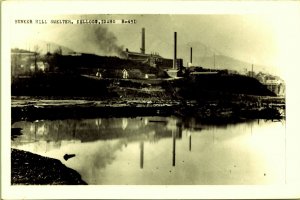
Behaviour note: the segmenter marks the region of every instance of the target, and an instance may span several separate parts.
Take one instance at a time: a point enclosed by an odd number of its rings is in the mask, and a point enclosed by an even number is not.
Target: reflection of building
[[[139,144],[137,148],[139,155],[139,165],[142,170],[146,166],[145,161],[147,146],[147,144],[145,149],[145,142],[151,142],[160,140],[162,138],[168,138],[167,140],[169,145],[166,147],[171,157],[170,165],[175,166],[176,164],[176,142],[182,139],[183,125],[173,118],[157,117],[150,117],[142,118],[110,118],[78,120],[62,120],[27,122],[16,122],[12,127],[22,127],[24,135],[16,139],[13,143],[20,146],[26,143],[38,148],[33,150],[35,151],[45,152],[71,144],[102,140],[121,140],[120,144],[134,142]],[[185,138],[189,140],[185,148],[187,151],[191,151],[192,139],[190,132]],[[22,138],[24,140],[18,140]]]
[[[181,124],[176,118],[154,117],[140,117],[136,118],[110,118],[82,119],[52,120],[54,121],[43,120],[32,122],[17,122],[13,124],[13,127],[23,129],[23,133],[22,137],[28,141],[35,140],[57,141],[62,140],[80,140],[83,142],[98,140],[114,139],[122,137],[131,140],[138,140],[146,137],[151,142],[156,142],[162,138],[172,137],[172,130],[175,130],[177,138],[182,138]]]
[[[126,118],[122,118],[122,129],[125,130],[128,124],[128,119]]]

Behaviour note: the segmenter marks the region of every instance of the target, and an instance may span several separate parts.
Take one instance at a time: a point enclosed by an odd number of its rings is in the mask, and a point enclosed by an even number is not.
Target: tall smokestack
[[[174,32],[174,56],[173,65],[173,69],[176,69],[177,67],[177,32]]]
[[[190,63],[192,63],[192,46],[190,49]]]
[[[145,54],[145,28],[142,28],[142,32],[141,43],[141,53],[144,54]]]

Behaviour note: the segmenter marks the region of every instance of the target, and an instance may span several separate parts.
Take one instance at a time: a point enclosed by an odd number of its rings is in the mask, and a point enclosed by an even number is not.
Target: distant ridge
[[[252,70],[252,63],[245,62],[237,59],[222,55],[215,55],[215,59],[214,56],[204,57],[195,57],[194,59],[196,63],[200,63],[200,67],[201,66],[214,69],[224,69],[233,70],[237,71],[242,74]],[[273,69],[269,67],[261,65],[255,65],[254,63],[253,68],[254,72],[258,73],[259,72],[267,72],[273,74],[277,74],[277,72],[275,68]],[[214,58],[215,60],[215,66],[214,63]]]
[[[30,48],[25,48],[27,49],[17,47],[18,49],[22,49],[23,51],[34,52],[36,47],[38,48],[38,52],[41,54],[46,54],[47,52],[47,45],[50,45],[50,53],[55,53],[53,52],[57,51],[60,47],[62,51],[62,54],[68,54],[72,52],[74,52],[74,50],[73,50],[68,47],[52,42],[50,42],[42,40],[35,40],[30,42]]]
[[[238,71],[240,73],[244,74],[248,71],[252,71],[252,64],[254,64],[253,69],[255,73],[261,72],[268,73],[275,75],[279,75],[278,69],[273,66],[267,66],[263,65],[240,60],[226,55],[218,50],[210,47],[200,42],[188,42],[190,43],[179,45],[178,48],[178,52],[180,49],[180,55],[177,56],[185,60],[184,66],[190,61],[190,48],[193,47],[193,64],[196,66],[200,66],[205,68],[218,69],[225,69]],[[215,59],[215,64],[213,63]]]

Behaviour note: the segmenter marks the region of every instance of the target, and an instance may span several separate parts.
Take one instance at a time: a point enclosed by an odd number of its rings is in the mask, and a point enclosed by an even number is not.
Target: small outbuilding
[[[128,79],[129,77],[128,71],[125,69],[122,70],[122,75],[123,79]]]

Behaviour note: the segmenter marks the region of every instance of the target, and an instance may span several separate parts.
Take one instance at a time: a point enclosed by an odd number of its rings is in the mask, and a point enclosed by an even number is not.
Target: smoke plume
[[[77,52],[89,53],[98,54],[96,55],[116,56],[123,57],[123,46],[118,45],[117,41],[117,37],[105,27],[102,25],[80,25],[76,26],[72,25],[67,30],[65,29],[61,30],[57,35],[57,39],[56,42],[60,44],[70,48]]]
[[[123,51],[123,47],[117,45],[117,39],[115,35],[107,30],[106,28],[103,28],[99,26],[94,30],[96,46],[97,45],[99,45],[100,50],[104,51],[104,53],[108,54],[115,53],[120,56],[121,56]]]

